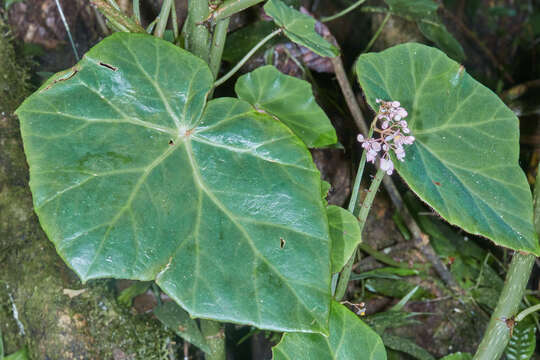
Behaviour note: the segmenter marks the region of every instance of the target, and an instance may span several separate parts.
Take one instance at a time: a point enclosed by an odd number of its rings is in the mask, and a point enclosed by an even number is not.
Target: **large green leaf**
[[[333,301],[329,325],[330,335],[327,337],[317,334],[286,333],[279,344],[273,348],[273,360],[341,360],[345,359],[364,360],[386,360],[386,353],[381,338],[367,325],[356,315],[337,302]]]
[[[308,48],[323,57],[334,57],[339,54],[339,50],[315,32],[315,27],[316,21],[308,15],[302,13],[288,6],[279,0],[269,0],[264,7],[266,14],[273,18],[274,22],[283,29],[284,33],[288,37],[294,42]]]
[[[332,259],[332,272],[335,273],[339,272],[353,254],[361,240],[361,233],[357,218],[350,212],[338,206],[330,205],[327,209],[328,220],[332,245],[331,255]]]
[[[360,57],[356,67],[360,83],[371,106],[377,109],[376,98],[400,101],[409,113],[408,121],[411,132],[416,138],[415,143],[406,148],[407,155],[404,162],[395,161],[396,169],[413,190],[448,221],[471,233],[486,236],[499,245],[539,254],[538,240],[532,224],[532,198],[526,178],[518,164],[519,138],[517,118],[495,94],[468,75],[461,66],[436,49],[422,45],[413,43],[396,46],[377,54],[365,54]]]
[[[44,229],[57,248],[58,252],[83,280],[107,277],[156,280],[160,287],[193,316],[254,325],[261,328],[294,331],[326,331],[330,304],[330,242],[324,204],[320,195],[320,176],[305,145],[284,125],[265,114],[258,113],[246,102],[231,98],[213,100],[204,106],[213,82],[212,73],[203,61],[168,42],[146,35],[118,33],[106,39],[88,52],[72,72],[58,75],[25,101],[18,110],[26,154],[30,167],[30,183],[36,212]]]
[[[249,102],[258,109],[263,110],[275,116],[289,127],[299,137],[305,142],[308,147],[321,147],[337,143],[337,136],[334,128],[326,115],[316,102],[312,92],[311,84],[303,80],[283,74],[273,66],[269,65],[259,68],[239,78],[235,86],[235,90],[239,98]]]

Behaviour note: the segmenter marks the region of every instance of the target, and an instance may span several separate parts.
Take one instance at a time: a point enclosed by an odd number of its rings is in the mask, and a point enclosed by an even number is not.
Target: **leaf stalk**
[[[260,48],[270,40],[281,33],[283,29],[277,29],[268,35],[264,38],[249,51],[230,71],[222,77],[217,80],[214,84],[214,88],[219,86],[225,82],[233,76]]]

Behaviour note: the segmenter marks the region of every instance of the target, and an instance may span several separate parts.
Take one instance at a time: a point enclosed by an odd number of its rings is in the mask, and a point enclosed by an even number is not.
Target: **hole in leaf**
[[[284,240],[281,236],[280,238],[280,248],[282,249],[284,248],[286,243],[285,238]]]
[[[168,144],[172,146],[173,144],[174,146],[174,141],[173,140],[169,140]]]
[[[112,65],[106,63],[100,62],[99,61],[99,65],[109,69],[109,70],[116,71],[118,70],[118,68]]]

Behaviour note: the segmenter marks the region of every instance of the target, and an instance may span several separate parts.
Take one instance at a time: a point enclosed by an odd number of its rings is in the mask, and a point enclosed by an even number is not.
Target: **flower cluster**
[[[394,165],[389,155],[390,151],[394,151],[396,158],[404,162],[405,152],[403,145],[411,145],[415,140],[414,136],[407,135],[411,132],[407,123],[404,119],[408,116],[407,112],[398,101],[384,101],[378,98],[376,101],[380,106],[379,110],[374,120],[372,125],[374,133],[380,134],[377,138],[365,138],[360,134],[357,139],[362,145],[366,152],[368,162],[374,163],[378,155],[380,158],[380,168],[385,171],[390,175],[393,173]]]

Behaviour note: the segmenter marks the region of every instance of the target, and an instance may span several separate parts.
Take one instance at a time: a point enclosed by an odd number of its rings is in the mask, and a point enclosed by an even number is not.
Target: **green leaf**
[[[305,145],[285,126],[267,115],[258,113],[246,102],[231,98],[213,100],[206,104],[206,98],[213,84],[212,72],[202,60],[168,42],[143,34],[116,33],[95,46],[71,72],[58,74],[22,104],[18,110],[25,149],[30,167],[30,183],[36,212],[44,229],[62,257],[83,280],[108,277],[155,281],[172,298],[193,316],[253,325],[261,328],[284,331],[326,332],[330,305],[330,242],[325,207],[320,195],[321,185],[320,176]]]
[[[518,121],[516,117],[495,94],[468,75],[461,66],[436,49],[418,44],[411,43],[393,47],[377,54],[365,54],[360,57],[356,67],[360,83],[372,108],[377,109],[376,98],[400,101],[409,113],[408,121],[411,132],[416,138],[415,144],[406,147],[407,155],[404,162],[395,161],[396,169],[414,192],[447,220],[469,232],[487,237],[499,245],[519,250],[540,254],[537,237],[532,224],[532,198],[526,178],[518,163],[519,142]]]
[[[440,20],[436,11],[439,6],[434,0],[384,0],[389,6],[392,13],[416,21],[418,28],[426,38],[433,42],[450,57],[458,61],[463,61],[466,57],[463,49],[460,43],[448,31],[445,26]]]
[[[390,267],[383,267],[385,268],[380,268],[368,271],[363,272],[359,274],[354,274],[356,273],[351,274],[351,280],[359,280],[371,278],[379,278],[400,280],[401,277],[418,275],[419,271],[415,269],[411,269]]]
[[[391,349],[406,353],[416,359],[421,360],[435,360],[435,358],[427,351],[409,339],[385,333],[381,336],[385,346]]]
[[[275,24],[272,22],[260,20],[235,31],[228,35],[223,54],[223,60],[233,64],[237,63],[254,47],[264,38],[275,30]],[[283,40],[283,37],[274,37],[259,50],[257,54],[264,51],[281,40]]]
[[[124,306],[129,307],[131,306],[134,298],[144,293],[149,289],[153,282],[147,281],[140,282],[138,281],[123,290],[117,298],[118,303]]]
[[[4,9],[8,10],[10,7],[12,5],[16,3],[24,1],[25,0],[5,0],[4,5]]]
[[[3,358],[3,360],[28,360],[30,359],[26,348],[24,348],[10,355]]]
[[[419,29],[426,38],[433,42],[450,57],[458,61],[463,61],[466,57],[464,50],[461,45],[452,34],[450,34],[444,24],[442,24],[436,17],[436,21],[427,21],[421,20],[416,22]]]
[[[285,333],[280,343],[273,348],[273,360],[286,360],[290,359],[299,360],[340,360],[344,359],[367,360],[386,360],[386,353],[380,337],[356,315],[337,302],[333,301],[329,325],[330,334],[328,338],[318,334]]]
[[[472,356],[470,353],[466,353],[458,352],[446,356],[440,360],[472,360]]]
[[[174,331],[177,335],[196,346],[200,349],[209,354],[210,349],[203,335],[202,334],[196,321],[190,317],[188,313],[175,303],[171,302],[167,302],[155,308],[153,312],[156,317],[165,325]]]
[[[415,289],[415,285],[414,285],[402,279],[398,280],[394,280],[385,278],[371,278],[366,280],[365,285],[366,289],[371,292],[380,294],[391,297],[399,298],[403,298],[408,294]],[[417,300],[425,297],[429,294],[424,288],[420,287],[414,294],[411,300]]]
[[[332,248],[331,252],[332,264],[332,273],[336,273],[340,271],[354,253],[358,245],[361,241],[361,232],[357,218],[347,210],[335,205],[330,205],[327,209],[327,213],[330,232],[330,237],[332,241]]]
[[[515,325],[512,336],[509,341],[505,351],[506,359],[509,360],[527,360],[531,358],[535,351],[536,343],[536,327],[533,321],[526,319]]]
[[[311,84],[303,80],[283,74],[273,66],[269,65],[259,68],[239,78],[235,86],[235,90],[239,98],[252,104],[256,109],[263,110],[276,117],[286,125],[301,139],[305,142],[308,147],[323,147],[337,142],[337,136],[334,128],[326,115],[316,102],[312,92]]]
[[[319,55],[325,57],[334,57],[339,54],[339,50],[315,32],[315,20],[310,16],[302,13],[288,6],[279,0],[269,0],[264,7],[266,14],[273,18],[274,22],[283,29],[286,36],[294,42],[308,48]]]
[[[417,19],[423,18],[431,16],[436,12],[439,5],[433,0],[384,0],[389,6],[392,13],[403,16],[408,16]]]

